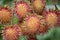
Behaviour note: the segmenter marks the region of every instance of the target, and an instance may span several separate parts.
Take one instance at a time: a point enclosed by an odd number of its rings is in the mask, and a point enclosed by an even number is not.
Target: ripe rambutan
[[[39,14],[42,13],[45,6],[45,0],[32,0],[32,5],[35,12]]]
[[[29,6],[26,2],[24,2],[20,1],[22,2],[17,2],[15,6],[15,10],[17,15],[20,19],[25,17],[30,11],[30,7]]]
[[[1,7],[0,10],[0,22],[3,24],[9,23],[11,21],[13,14],[12,16],[12,12],[9,8],[5,7]]]
[[[3,31],[3,36],[4,40],[16,40],[20,37],[18,36],[22,34],[21,33],[20,27],[16,26],[7,26]]]
[[[47,30],[49,29],[47,25],[46,24],[45,20],[43,16],[40,16],[41,21],[39,22],[41,23],[40,26],[38,33],[38,34],[43,33],[43,34],[49,31]]]
[[[26,27],[24,22],[20,23],[22,22],[19,22],[18,25],[21,29],[23,35],[27,35],[28,33],[27,27]]]
[[[37,33],[38,30],[40,26],[40,17],[39,17],[36,15],[32,14],[28,16],[25,18],[25,24],[29,34],[33,34]]]
[[[45,19],[45,20],[48,26],[53,26],[57,25],[58,21],[58,13],[53,10],[49,9],[51,10],[45,11],[44,10],[44,14],[43,12]]]
[[[47,30],[49,29],[47,25],[42,25],[39,29],[38,33],[41,34],[39,33],[43,33],[43,34],[49,31]]]
[[[60,26],[60,10],[57,9],[57,6],[55,11],[56,11],[57,14],[58,12],[58,21],[57,26]]]

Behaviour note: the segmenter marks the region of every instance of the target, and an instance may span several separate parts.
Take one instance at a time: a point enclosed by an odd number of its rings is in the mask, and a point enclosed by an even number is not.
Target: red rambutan
[[[35,32],[36,34],[40,26],[40,17],[39,17],[36,15],[32,14],[30,15],[29,16],[25,18],[25,24],[28,31],[28,33],[34,34]]]
[[[41,23],[40,26],[38,33],[38,34],[43,33],[43,34],[49,31],[47,30],[49,29],[47,25],[46,24],[45,20],[43,16],[40,16],[41,21],[39,22]]]
[[[21,31],[19,27],[15,25],[16,26],[10,26],[6,27],[3,31],[3,36],[4,40],[17,40],[19,36],[20,34],[21,36]]]
[[[28,4],[25,2],[24,2],[20,1],[22,2],[17,2],[15,6],[15,10],[17,15],[19,18],[23,18],[30,12],[30,8]]]
[[[55,10],[57,14],[58,12],[58,21],[57,26],[60,26],[60,10],[56,10]],[[57,9],[57,8],[56,7],[56,9]]]
[[[48,26],[53,26],[57,25],[58,19],[58,13],[53,10],[47,10],[49,11],[44,11],[44,14],[43,12],[45,19],[45,20]]]
[[[21,29],[23,35],[27,35],[28,33],[27,27],[25,25],[23,21],[22,23],[20,22],[19,21],[18,25]]]
[[[12,12],[9,8],[5,7],[1,7],[3,8],[0,8],[0,22],[3,24],[9,23],[11,21],[13,14],[12,16]]]
[[[48,26],[44,25],[40,27],[38,32],[40,33],[38,34],[43,33],[43,34],[49,31],[47,30],[49,29]]]
[[[32,0],[32,5],[35,12],[40,14],[41,13],[42,13],[45,6],[45,0]]]

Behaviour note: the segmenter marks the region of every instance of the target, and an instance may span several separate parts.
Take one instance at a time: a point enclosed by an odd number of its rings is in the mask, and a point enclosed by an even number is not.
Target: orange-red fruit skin
[[[45,18],[46,24],[49,26],[54,26],[58,24],[58,21],[59,17],[57,12],[53,10],[49,9],[47,12],[46,9],[43,13]]]
[[[22,23],[20,22],[19,21],[18,25],[21,29],[23,35],[27,35],[28,33],[27,27],[25,25],[23,21]]]
[[[29,33],[34,34],[35,32],[36,34],[40,26],[40,18],[36,15],[31,14],[30,16],[26,17],[26,20],[25,21],[28,32]]]
[[[4,24],[11,22],[12,17],[12,15],[13,17],[12,12],[9,8],[5,7],[1,7],[0,10],[0,21],[3,25]]]
[[[15,4],[15,8],[16,14],[18,17],[18,18],[22,19],[20,18],[24,18],[28,13],[29,15],[30,9],[29,5],[25,2],[18,2]]]
[[[45,26],[41,26],[39,30],[39,33],[43,33],[43,34],[48,32],[49,29],[47,25],[43,25]]]
[[[38,34],[43,33],[41,34],[47,33],[49,29],[47,25],[46,24],[45,20],[43,16],[40,17],[41,21],[40,27],[38,33]]]
[[[60,26],[60,11],[59,10],[55,10],[56,12],[57,14],[58,12],[58,19],[59,17],[58,21],[58,25],[56,26]]]
[[[17,26],[15,26],[11,27],[13,26],[8,27],[10,26],[6,27],[3,31],[3,36],[4,40],[16,40],[20,37],[18,36],[22,34],[20,33],[21,31],[19,27]]]
[[[42,13],[45,6],[45,0],[32,0],[32,5],[35,12],[40,14],[41,13]]]

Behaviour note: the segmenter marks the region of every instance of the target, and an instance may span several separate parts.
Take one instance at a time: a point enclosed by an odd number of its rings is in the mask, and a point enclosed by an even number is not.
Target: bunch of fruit
[[[31,0],[30,4],[29,2],[28,4],[27,0],[22,0],[20,1],[16,1],[14,5],[15,5],[14,10],[15,11],[12,10],[8,7],[0,7],[0,23],[4,25],[6,27],[2,30],[3,32],[2,31],[4,40],[18,40],[19,36],[24,35],[28,35],[28,36],[27,40],[37,40],[35,35],[38,34],[43,34],[47,32],[48,32],[48,30],[52,27],[58,26],[59,22],[60,18],[59,20],[59,15],[60,15],[58,11],[56,10],[48,9],[47,11],[45,7],[46,3],[46,0]],[[18,20],[19,19],[18,23],[14,24],[10,21],[13,19],[13,16],[17,16]],[[8,25],[5,24],[10,24]]]

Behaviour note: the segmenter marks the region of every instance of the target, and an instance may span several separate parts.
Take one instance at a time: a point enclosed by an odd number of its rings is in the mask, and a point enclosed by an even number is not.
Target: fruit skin
[[[11,22],[11,21],[13,14],[12,16],[12,12],[9,8],[5,7],[0,7],[0,21],[3,25],[4,24]]]
[[[27,27],[26,27],[24,22],[19,22],[17,25],[20,27],[23,35],[27,35],[28,33]]]
[[[39,34],[40,34],[43,33],[41,34],[47,33],[49,29],[47,25],[44,25],[40,27],[38,33]]]
[[[42,13],[44,8],[45,8],[45,0],[32,0],[32,4],[33,8],[36,13],[41,14]]]
[[[21,34],[21,32],[20,28],[16,25],[12,26],[8,26],[4,28],[6,29],[3,30],[3,36],[4,40],[17,40]]]
[[[58,20],[59,18],[58,14],[55,10],[49,9],[50,10],[45,10],[43,13],[43,14],[45,18],[46,24],[49,26],[54,26],[58,24]]]
[[[43,16],[40,16],[41,22],[40,27],[38,33],[39,34],[43,33],[41,34],[43,34],[47,32],[48,32],[49,29],[47,25],[46,24],[45,20]]]
[[[57,14],[58,12],[58,22],[56,26],[60,26],[60,9],[59,11],[57,7],[55,11],[56,11]]]
[[[49,29],[48,25],[46,25],[46,22],[44,16],[40,15],[39,14],[40,20],[40,26],[37,32],[37,34],[42,34],[47,33]]]
[[[30,15],[25,18],[25,25],[28,31],[28,34],[36,34],[40,26],[40,19],[37,15],[33,14]]]
[[[22,2],[17,2],[15,5],[15,10],[16,14],[18,17],[18,18],[22,19],[23,18],[28,14],[30,13],[30,9],[29,5],[25,2],[20,1]]]

